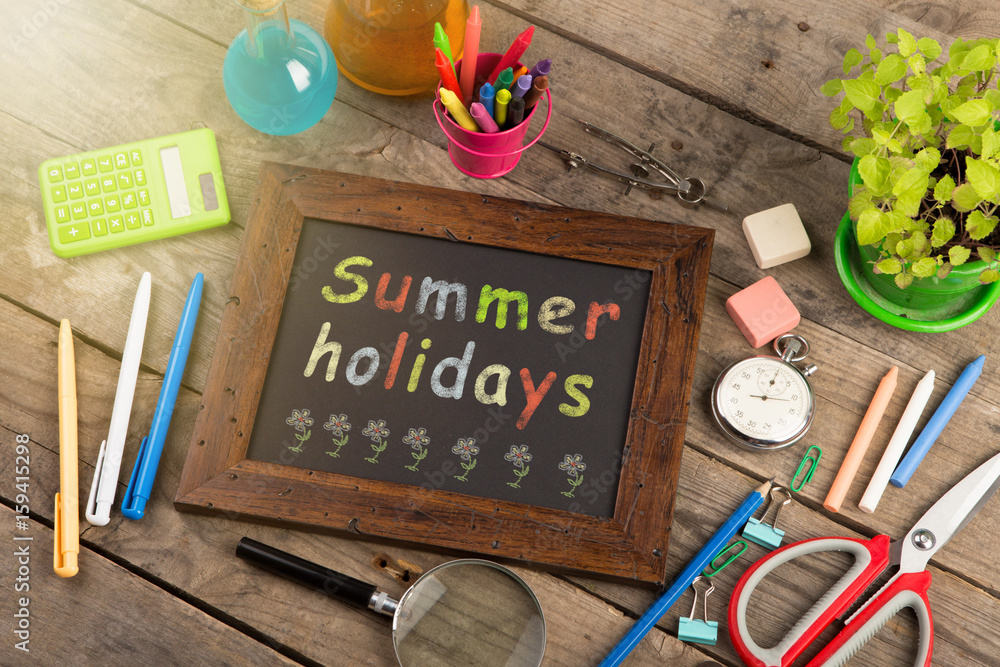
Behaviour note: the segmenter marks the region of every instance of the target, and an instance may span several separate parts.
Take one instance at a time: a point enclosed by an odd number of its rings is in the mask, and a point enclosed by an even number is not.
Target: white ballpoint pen
[[[129,328],[124,349],[108,436],[102,443],[86,508],[86,518],[93,525],[104,526],[110,522],[110,510],[115,498],[128,425],[140,363],[151,293],[151,276],[147,271],[141,278],[133,306]]]

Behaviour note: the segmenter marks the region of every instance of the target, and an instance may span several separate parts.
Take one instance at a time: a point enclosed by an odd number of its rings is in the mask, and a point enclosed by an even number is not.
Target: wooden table
[[[828,535],[901,535],[950,486],[997,450],[1000,345],[992,331],[1000,322],[996,309],[961,332],[919,335],[890,328],[862,311],[839,284],[832,260],[832,235],[846,205],[847,159],[826,119],[832,106],[818,88],[837,73],[845,50],[896,27],[946,42],[956,37],[996,36],[1000,14],[988,0],[931,0],[917,3],[858,0],[784,2],[512,0],[483,6],[483,50],[498,51],[530,23],[537,26],[531,52],[553,56],[556,110],[547,140],[626,166],[621,154],[580,132],[569,119],[578,116],[643,143],[685,174],[702,176],[731,207],[728,214],[652,197],[590,173],[567,174],[557,156],[536,147],[509,176],[492,182],[468,179],[451,165],[427,100],[379,98],[341,79],[336,101],[321,124],[295,137],[268,137],[241,123],[223,96],[221,65],[228,43],[242,27],[241,12],[229,2],[14,0],[0,7],[0,166],[0,272],[0,425],[3,512],[3,664],[394,664],[388,619],[312,594],[234,559],[233,547],[244,534],[376,583],[398,595],[415,575],[448,558],[430,551],[176,512],[172,502],[200,400],[260,162],[269,160],[714,228],[716,236],[669,554],[668,578],[673,577],[753,487],[773,476],[786,484],[810,443],[825,450],[819,472],[780,517],[789,540]],[[36,169],[46,158],[204,126],[217,132],[233,223],[215,230],[66,261],[53,255],[46,239]],[[109,527],[82,526],[81,572],[65,581],[51,572],[53,497],[59,485],[55,343],[61,317],[74,324],[79,388],[81,502],[85,501],[100,443],[106,433],[135,284],[143,271],[152,271],[156,283],[123,469],[131,471],[137,444],[152,416],[183,296],[194,271],[204,271],[207,286],[193,349],[147,518],[133,523],[116,512]],[[768,274],[776,278],[803,314],[798,331],[811,341],[819,414],[802,444],[772,455],[745,451],[724,442],[709,416],[708,389],[723,366],[752,352],[723,309],[727,297]],[[931,562],[936,665],[996,665],[1000,651],[1000,501],[995,500]],[[547,666],[596,664],[655,598],[646,588],[517,568],[538,594],[548,622]],[[984,374],[906,490],[890,489],[874,515],[861,513],[856,504],[912,388],[927,369],[937,370],[936,405],[968,361],[983,352],[988,358]],[[677,618],[690,610],[687,594],[635,651],[629,664],[694,666],[706,660],[739,665],[725,629],[725,603],[740,572],[765,550],[758,546],[717,578],[708,614],[722,623],[717,647],[684,644],[676,639]],[[757,269],[739,225],[745,215],[788,202],[795,203],[814,245],[810,256],[766,271]],[[901,382],[842,511],[831,515],[821,504],[879,380],[896,363]],[[782,569],[770,588],[774,620],[761,624],[758,641],[775,640],[847,564],[816,563]],[[886,626],[851,664],[911,665],[917,624],[905,612]],[[15,531],[15,438],[18,434],[30,435],[30,521],[26,531]],[[14,534],[32,536],[28,592],[15,592]],[[30,654],[15,649],[14,616],[21,595],[30,600]],[[320,27],[326,1],[296,0],[289,14]]]

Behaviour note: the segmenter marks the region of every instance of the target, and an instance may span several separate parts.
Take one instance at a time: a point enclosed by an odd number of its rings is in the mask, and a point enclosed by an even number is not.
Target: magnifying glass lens
[[[401,597],[393,625],[393,641],[401,665],[486,666],[522,667],[540,665],[545,645],[545,629],[543,615],[537,599],[523,581],[512,572],[487,561],[475,560],[458,560],[447,563],[426,573]]]

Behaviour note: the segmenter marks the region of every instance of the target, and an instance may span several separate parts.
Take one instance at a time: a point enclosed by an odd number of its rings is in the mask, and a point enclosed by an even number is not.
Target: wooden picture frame
[[[177,509],[227,513],[241,517],[343,531],[368,538],[401,540],[418,545],[537,564],[548,569],[590,574],[659,586],[663,584],[672,516],[714,234],[711,230],[265,162],[260,174],[193,435],[175,499]],[[474,244],[649,271],[651,280],[612,519],[404,484],[371,480],[248,459],[247,451],[303,223],[307,218],[426,236],[464,244]]]

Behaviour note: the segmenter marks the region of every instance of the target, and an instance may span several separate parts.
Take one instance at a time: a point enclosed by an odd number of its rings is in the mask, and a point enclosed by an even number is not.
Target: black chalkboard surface
[[[468,244],[459,251],[454,241],[305,219],[247,456],[258,461],[281,461],[289,465],[608,517],[613,515],[651,272]]]
[[[391,540],[659,586],[667,575],[667,554],[711,250],[713,230],[265,162],[248,217],[187,457],[175,497],[176,508],[350,533],[371,540]]]

